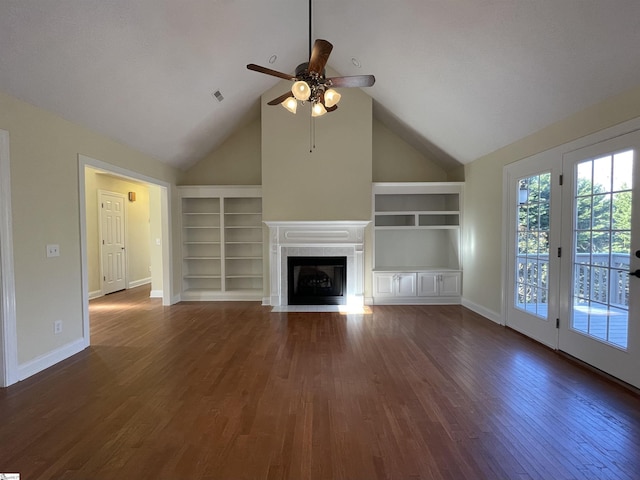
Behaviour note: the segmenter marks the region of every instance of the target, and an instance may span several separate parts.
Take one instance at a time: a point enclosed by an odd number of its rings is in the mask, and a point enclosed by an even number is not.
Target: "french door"
[[[505,324],[553,348],[559,349],[635,386],[640,386],[640,130],[563,154],[559,163],[559,155],[549,155],[525,160],[505,167],[505,200],[507,256],[505,275]]]
[[[563,156],[564,175],[562,249],[566,252],[561,261],[559,349],[640,388],[640,253],[640,132],[634,132],[568,153]]]
[[[506,275],[509,295],[505,298],[506,325],[552,348],[557,348],[558,332],[556,325],[558,314],[558,303],[559,260],[556,251],[560,241],[560,166],[551,157],[509,165],[505,170],[505,174],[508,196],[506,200],[509,210],[508,216],[507,265]]]

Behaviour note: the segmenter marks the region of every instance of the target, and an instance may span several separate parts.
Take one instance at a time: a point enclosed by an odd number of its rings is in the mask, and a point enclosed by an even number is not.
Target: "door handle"
[[[640,269],[636,269],[635,271],[629,272],[630,277],[631,276],[635,276],[639,278],[640,278]]]

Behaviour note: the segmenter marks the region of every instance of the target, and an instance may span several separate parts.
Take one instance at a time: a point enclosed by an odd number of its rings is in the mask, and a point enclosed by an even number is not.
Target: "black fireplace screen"
[[[288,257],[288,305],[341,305],[346,304],[346,257]]]

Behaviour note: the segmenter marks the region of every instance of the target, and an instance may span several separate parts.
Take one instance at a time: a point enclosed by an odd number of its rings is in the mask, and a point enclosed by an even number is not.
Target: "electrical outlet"
[[[60,334],[62,331],[62,320],[56,320],[58,321],[54,321],[54,334]]]
[[[60,256],[60,252],[59,245],[55,244],[50,244],[46,245],[47,257],[56,257]]]

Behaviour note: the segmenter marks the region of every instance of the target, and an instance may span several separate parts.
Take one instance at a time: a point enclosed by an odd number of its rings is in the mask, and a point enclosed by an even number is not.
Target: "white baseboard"
[[[163,298],[163,291],[161,290],[151,290],[150,294],[150,298]]]
[[[262,300],[262,306],[270,306],[270,297],[263,297]]]
[[[465,298],[462,298],[461,304],[465,307],[486,318],[498,324],[502,325],[501,318],[501,314],[488,309]]]
[[[170,298],[170,305],[173,305],[178,303],[182,301],[180,293]]]
[[[52,351],[39,356],[25,363],[18,365],[18,379],[21,381],[46,369],[80,352],[89,346],[85,339],[81,338]]]
[[[95,291],[89,292],[88,296],[89,300],[91,300],[103,296],[103,295],[101,290],[97,290]]]
[[[151,277],[146,277],[148,278],[145,278],[133,281],[130,281],[127,288],[133,288],[152,283],[151,282]]]

